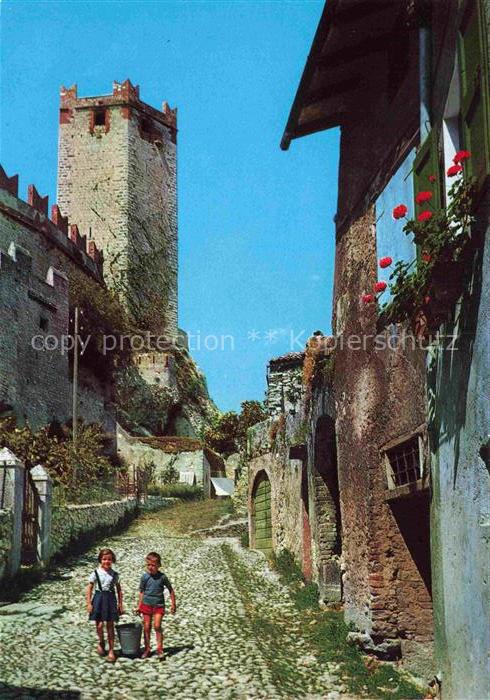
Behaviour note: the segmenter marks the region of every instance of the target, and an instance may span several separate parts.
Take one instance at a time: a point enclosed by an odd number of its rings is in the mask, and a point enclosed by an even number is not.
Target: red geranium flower
[[[425,251],[423,251],[421,255],[422,261],[425,263],[429,263],[431,260],[431,255]]]
[[[384,257],[379,260],[379,265],[381,268],[385,268],[390,266],[391,265],[393,261],[391,257],[387,256],[388,257]]]
[[[387,287],[387,283],[384,281],[377,281],[374,286],[374,290],[376,293],[381,292],[383,292]]]
[[[434,182],[435,182],[437,178],[436,177],[435,175],[429,175],[428,178],[429,182],[433,183]]]
[[[456,175],[462,171],[464,167],[458,164],[456,164],[448,168],[447,172],[447,176],[451,177]]]
[[[426,202],[430,200],[432,197],[432,192],[428,191],[423,191],[419,193],[416,196],[415,200],[417,204],[421,204]]]
[[[455,155],[453,159],[453,163],[458,164],[471,157],[471,152],[467,150],[459,150]]]
[[[432,217],[432,212],[431,212],[427,210],[420,213],[417,218],[418,218],[418,220],[422,222],[430,220]]]
[[[366,304],[370,303],[374,301],[374,296],[371,294],[366,294],[362,296],[362,301]]]
[[[392,214],[394,219],[400,219],[404,217],[407,213],[408,209],[405,205],[401,204],[394,208]]]

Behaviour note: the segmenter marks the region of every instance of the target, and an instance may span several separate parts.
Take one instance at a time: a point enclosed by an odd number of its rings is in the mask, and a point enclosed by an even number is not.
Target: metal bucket
[[[117,632],[121,648],[122,655],[127,656],[138,656],[140,652],[140,648],[142,631],[142,625],[138,621],[133,623],[128,623],[116,625]]]

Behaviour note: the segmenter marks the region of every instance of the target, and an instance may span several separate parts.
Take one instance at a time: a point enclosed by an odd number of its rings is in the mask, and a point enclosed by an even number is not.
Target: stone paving
[[[176,536],[165,527],[165,510],[159,519],[142,517],[124,533],[98,545],[109,545],[115,550],[127,611],[136,604],[138,582],[143,569],[145,552],[158,550],[164,558],[164,569],[173,584],[177,595],[178,613],[164,618],[166,656],[162,661],[155,656],[145,660],[119,658],[114,665],[97,656],[94,624],[87,621],[84,598],[87,577],[95,566],[97,547],[75,559],[24,595],[18,604],[0,606],[0,697],[95,698],[102,700],[153,698],[158,697],[186,699],[218,698],[225,700],[255,698],[346,698],[345,690],[335,675],[335,665],[319,667],[301,634],[300,616],[291,603],[287,592],[268,568],[262,555],[239,547],[237,540],[221,538],[210,539]],[[250,599],[275,625],[267,634],[267,621],[263,626],[250,616]],[[32,690],[20,696],[19,688]],[[242,580],[237,588],[237,570]],[[129,614],[122,622],[135,619]],[[238,569],[233,572],[233,561],[237,562]]]

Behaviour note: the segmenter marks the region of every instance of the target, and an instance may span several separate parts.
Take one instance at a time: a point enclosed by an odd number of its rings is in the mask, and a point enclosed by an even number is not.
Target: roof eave
[[[281,141],[280,146],[282,150],[288,150],[290,144],[293,139],[306,134],[297,134],[297,129],[299,116],[303,102],[304,94],[307,88],[311,74],[315,69],[315,60],[322,50],[325,39],[329,30],[330,24],[338,4],[339,0],[328,0],[325,5],[313,41],[312,46],[305,65],[297,92],[295,96]]]

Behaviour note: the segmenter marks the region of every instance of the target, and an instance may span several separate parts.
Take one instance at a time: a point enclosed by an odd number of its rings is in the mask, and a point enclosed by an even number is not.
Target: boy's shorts
[[[139,606],[139,610],[142,614],[147,615],[152,615],[159,614],[163,615],[165,610],[163,606],[154,606],[141,603]]]

